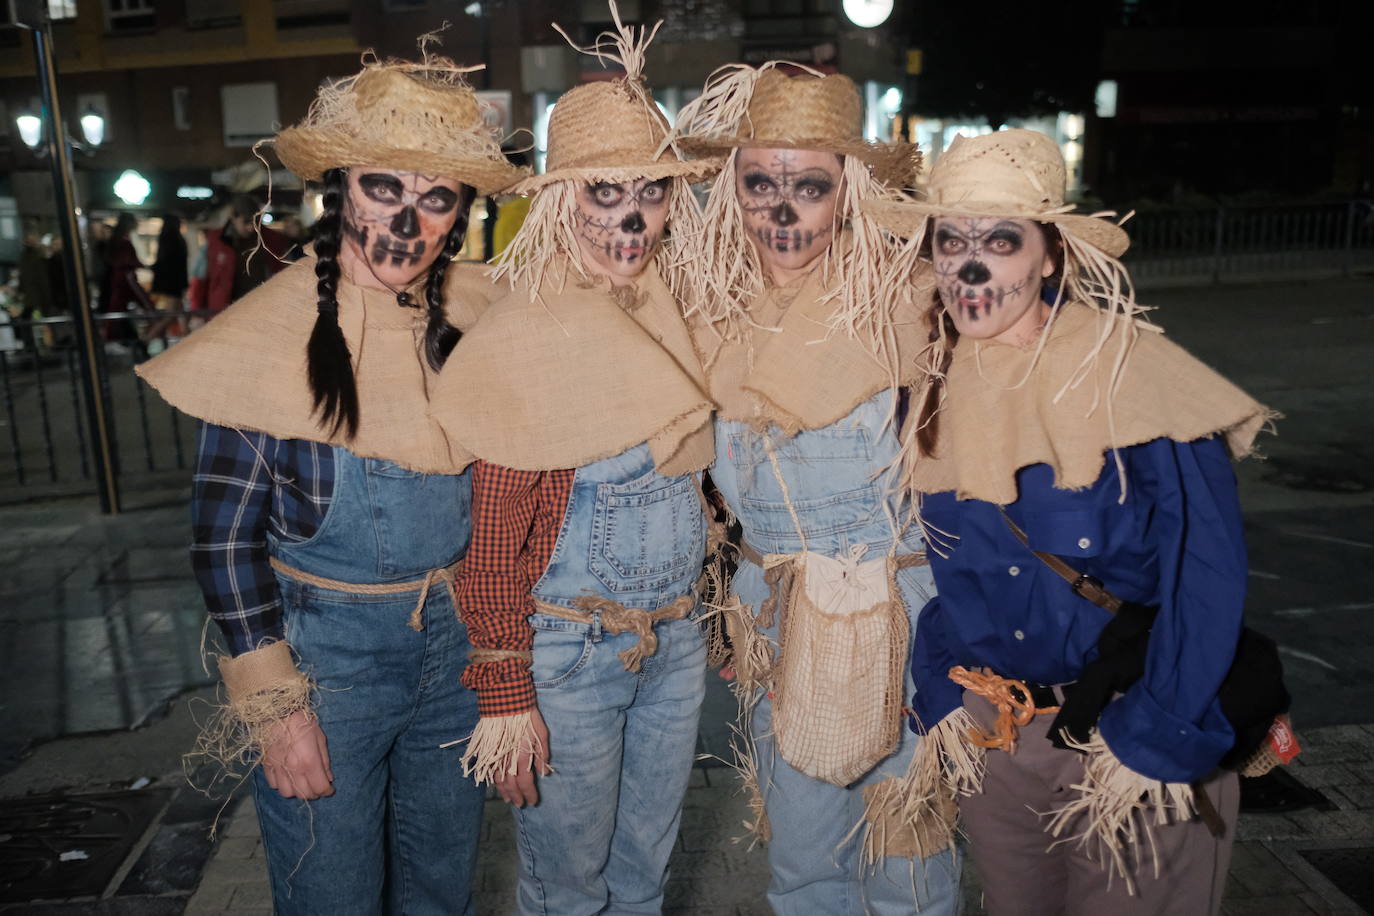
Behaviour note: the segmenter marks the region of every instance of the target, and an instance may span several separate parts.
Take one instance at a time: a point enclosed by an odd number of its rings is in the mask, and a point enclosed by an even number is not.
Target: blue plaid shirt
[[[334,458],[331,446],[306,440],[284,439],[201,422],[192,497],[192,565],[212,617],[223,633],[230,653],[235,656],[255,649],[266,639],[285,639],[279,590],[268,560],[267,533],[286,541],[305,541],[317,531],[330,504],[334,483]]]

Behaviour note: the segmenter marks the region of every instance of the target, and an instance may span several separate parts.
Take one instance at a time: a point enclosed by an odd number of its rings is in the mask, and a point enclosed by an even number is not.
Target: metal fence
[[[1127,224],[1133,241],[1125,261],[1139,287],[1200,284],[1286,277],[1340,276],[1374,268],[1374,200],[1295,206],[1226,207],[1207,210],[1161,210],[1141,212]],[[10,343],[0,342],[0,394],[3,398],[0,437],[0,503],[39,498],[50,494],[94,492],[97,486],[85,419],[85,392],[76,351],[62,342],[72,336],[70,317],[10,321]],[[120,478],[153,472],[187,472],[194,459],[195,422],[173,410],[132,372],[136,353],[105,350],[100,367],[114,443],[113,463]],[[169,316],[169,312],[105,314],[97,317],[99,326],[133,321],[139,328]]]
[[[1277,277],[1348,276],[1359,270],[1374,269],[1374,201],[1355,200],[1320,204],[1277,206],[1241,206],[1188,210],[1180,209],[1141,211],[1125,225],[1133,241],[1124,260],[1138,286],[1234,282]]]
[[[72,319],[65,317],[31,321],[11,320],[4,344],[0,346],[0,399],[3,403],[0,451],[0,503],[55,495],[95,491],[96,485],[86,420],[86,393],[76,348],[66,343],[72,333]],[[100,348],[100,374],[105,393],[115,469],[120,476],[189,469],[194,456],[195,422],[170,407],[133,372],[135,349],[122,345]],[[171,313],[162,312],[148,315],[99,315],[96,324],[155,321]]]

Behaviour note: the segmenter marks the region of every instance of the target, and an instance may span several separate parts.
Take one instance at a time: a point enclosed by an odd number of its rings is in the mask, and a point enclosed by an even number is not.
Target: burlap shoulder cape
[[[660,474],[673,475],[703,469],[712,459],[711,404],[698,358],[675,300],[651,263],[634,287],[615,290],[607,282],[585,283],[571,278],[560,288],[549,280],[533,302],[528,287],[516,287],[492,305],[476,328],[461,340],[441,375],[432,400],[431,413],[459,448],[496,464],[528,471],[574,468],[616,455],[647,441]]]
[[[381,458],[423,473],[459,473],[473,458],[454,446],[427,414],[429,394],[437,379],[424,358],[425,309],[401,307],[389,291],[358,287],[341,276],[338,289],[339,321],[352,356],[360,406],[357,437],[347,441],[341,431],[332,435],[315,417],[307,377],[307,346],[316,318],[316,282],[314,257],[305,257],[230,307],[203,328],[137,369],[139,374],[175,408],[206,422],[288,438],[298,438],[344,446],[361,457]],[[486,278],[482,264],[452,263],[446,277],[445,300],[449,321],[462,331],[472,326],[499,289]],[[423,302],[423,288],[412,291]]]
[[[749,305],[749,316],[757,326],[746,329],[743,340],[723,340],[707,325],[692,325],[700,349],[708,355],[710,393],[719,405],[720,418],[757,424],[771,422],[789,436],[803,429],[821,429],[847,416],[854,408],[886,388],[918,382],[922,378],[918,356],[927,343],[929,333],[919,303],[928,302],[933,288],[928,269],[914,282],[892,293],[902,298],[887,309],[882,352],[870,341],[831,324],[837,301],[825,297],[823,271],[818,267],[795,287],[769,287]]]
[[[1018,499],[1015,476],[1019,469],[1042,462],[1053,467],[1056,488],[1079,489],[1095,483],[1111,450],[1166,437],[1182,443],[1213,435],[1224,435],[1233,458],[1250,455],[1256,435],[1277,415],[1156,331],[1118,321],[1090,367],[1076,385],[1069,385],[1111,317],[1089,305],[1071,302],[1062,306],[1038,361],[1032,351],[964,338],[957,343],[947,377],[947,397],[940,413],[935,455],[914,461],[909,482],[919,492],[956,491],[958,497],[1008,504]],[[1135,337],[1118,379],[1114,396],[1111,392],[1113,368],[1125,334]]]

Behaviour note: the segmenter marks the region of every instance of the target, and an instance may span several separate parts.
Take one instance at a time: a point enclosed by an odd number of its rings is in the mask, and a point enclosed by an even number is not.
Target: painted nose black
[[[969,285],[978,285],[986,283],[990,278],[990,272],[984,264],[975,260],[970,260],[964,264],[957,275],[959,280]]]
[[[413,239],[419,235],[420,229],[418,218],[415,208],[409,206],[402,209],[393,219],[390,225],[391,232],[396,237],[402,239]]]
[[[634,211],[624,218],[621,224],[621,230],[627,233],[639,233],[644,231],[646,227],[644,220],[640,211]]]
[[[783,203],[775,208],[774,215],[774,221],[776,225],[784,227],[792,225],[798,222],[798,217],[794,209],[788,203]]]

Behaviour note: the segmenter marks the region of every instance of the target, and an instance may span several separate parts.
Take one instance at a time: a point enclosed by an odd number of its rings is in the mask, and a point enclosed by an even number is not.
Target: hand
[[[501,776],[496,779],[495,784],[501,798],[517,808],[538,803],[539,796],[536,785],[535,769],[543,776],[553,771],[549,766],[549,732],[539,712],[536,708],[531,713],[531,727],[533,731],[534,747],[530,746],[528,735],[518,753],[515,773],[511,773],[508,768],[503,768]]]
[[[736,676],[736,671],[733,664],[728,663],[721,666],[718,672],[719,676],[724,680],[728,682],[733,681]]]
[[[333,779],[326,739],[317,719],[305,710],[298,710],[276,725],[263,751],[261,763],[268,784],[284,798],[316,799],[334,794]]]

